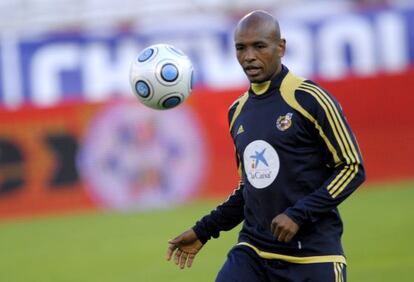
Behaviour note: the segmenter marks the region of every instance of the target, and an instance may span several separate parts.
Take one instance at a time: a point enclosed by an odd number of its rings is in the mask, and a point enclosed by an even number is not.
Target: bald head
[[[262,82],[271,79],[281,71],[281,60],[285,51],[285,40],[281,38],[279,25],[276,19],[267,12],[258,10],[250,13],[243,17],[239,22],[235,31],[234,37],[237,59],[245,72],[249,80],[254,83]]]
[[[253,29],[253,30],[262,32],[275,39],[276,40],[280,39],[280,29],[278,21],[269,13],[265,11],[260,10],[256,10],[249,13],[242,18],[239,22],[236,28],[235,33],[236,34],[239,32],[244,31],[248,29]]]

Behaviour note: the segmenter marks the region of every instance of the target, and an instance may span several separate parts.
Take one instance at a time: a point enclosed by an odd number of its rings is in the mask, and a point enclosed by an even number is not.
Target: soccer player
[[[357,143],[337,101],[329,94],[313,82],[296,76],[280,63],[286,49],[286,41],[281,38],[278,21],[265,11],[254,11],[242,18],[236,28],[234,38],[237,58],[251,84],[248,90],[231,105],[228,115],[231,135],[235,146],[239,172],[241,179],[239,185],[226,201],[201,219],[191,228],[168,242],[167,259],[174,257],[175,263],[182,268],[191,266],[196,255],[209,239],[218,237],[220,231],[228,231],[244,221],[237,243],[230,251],[226,260],[215,281],[244,281],[248,282],[263,281],[317,281],[321,282],[346,281],[346,262],[341,243],[342,223],[337,207],[343,201],[365,180],[363,164]]]

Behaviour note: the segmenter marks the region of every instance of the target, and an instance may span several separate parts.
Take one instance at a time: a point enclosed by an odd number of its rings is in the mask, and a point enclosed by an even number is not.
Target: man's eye
[[[236,46],[236,50],[239,51],[244,49],[244,47],[242,46]]]
[[[257,45],[256,48],[261,49],[267,48],[266,47],[266,45]]]

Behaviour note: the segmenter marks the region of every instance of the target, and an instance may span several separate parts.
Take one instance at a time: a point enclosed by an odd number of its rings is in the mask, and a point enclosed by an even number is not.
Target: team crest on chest
[[[292,119],[293,113],[287,113],[287,114],[283,116],[279,116],[276,123],[277,128],[281,131],[284,131],[290,128],[292,124]]]

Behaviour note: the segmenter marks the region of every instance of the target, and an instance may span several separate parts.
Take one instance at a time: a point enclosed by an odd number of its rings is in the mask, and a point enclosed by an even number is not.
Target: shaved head
[[[256,10],[249,13],[242,18],[239,22],[236,28],[235,34],[243,30],[248,29],[256,29],[254,30],[260,29],[266,32],[270,36],[277,40],[280,39],[280,29],[278,21],[269,13],[265,11],[260,10]]]
[[[246,14],[238,23],[235,30],[234,36],[237,58],[248,78],[253,83],[260,83],[271,79],[282,70],[281,61],[285,51],[285,40],[281,38],[279,23],[272,15],[265,11],[257,10]]]

